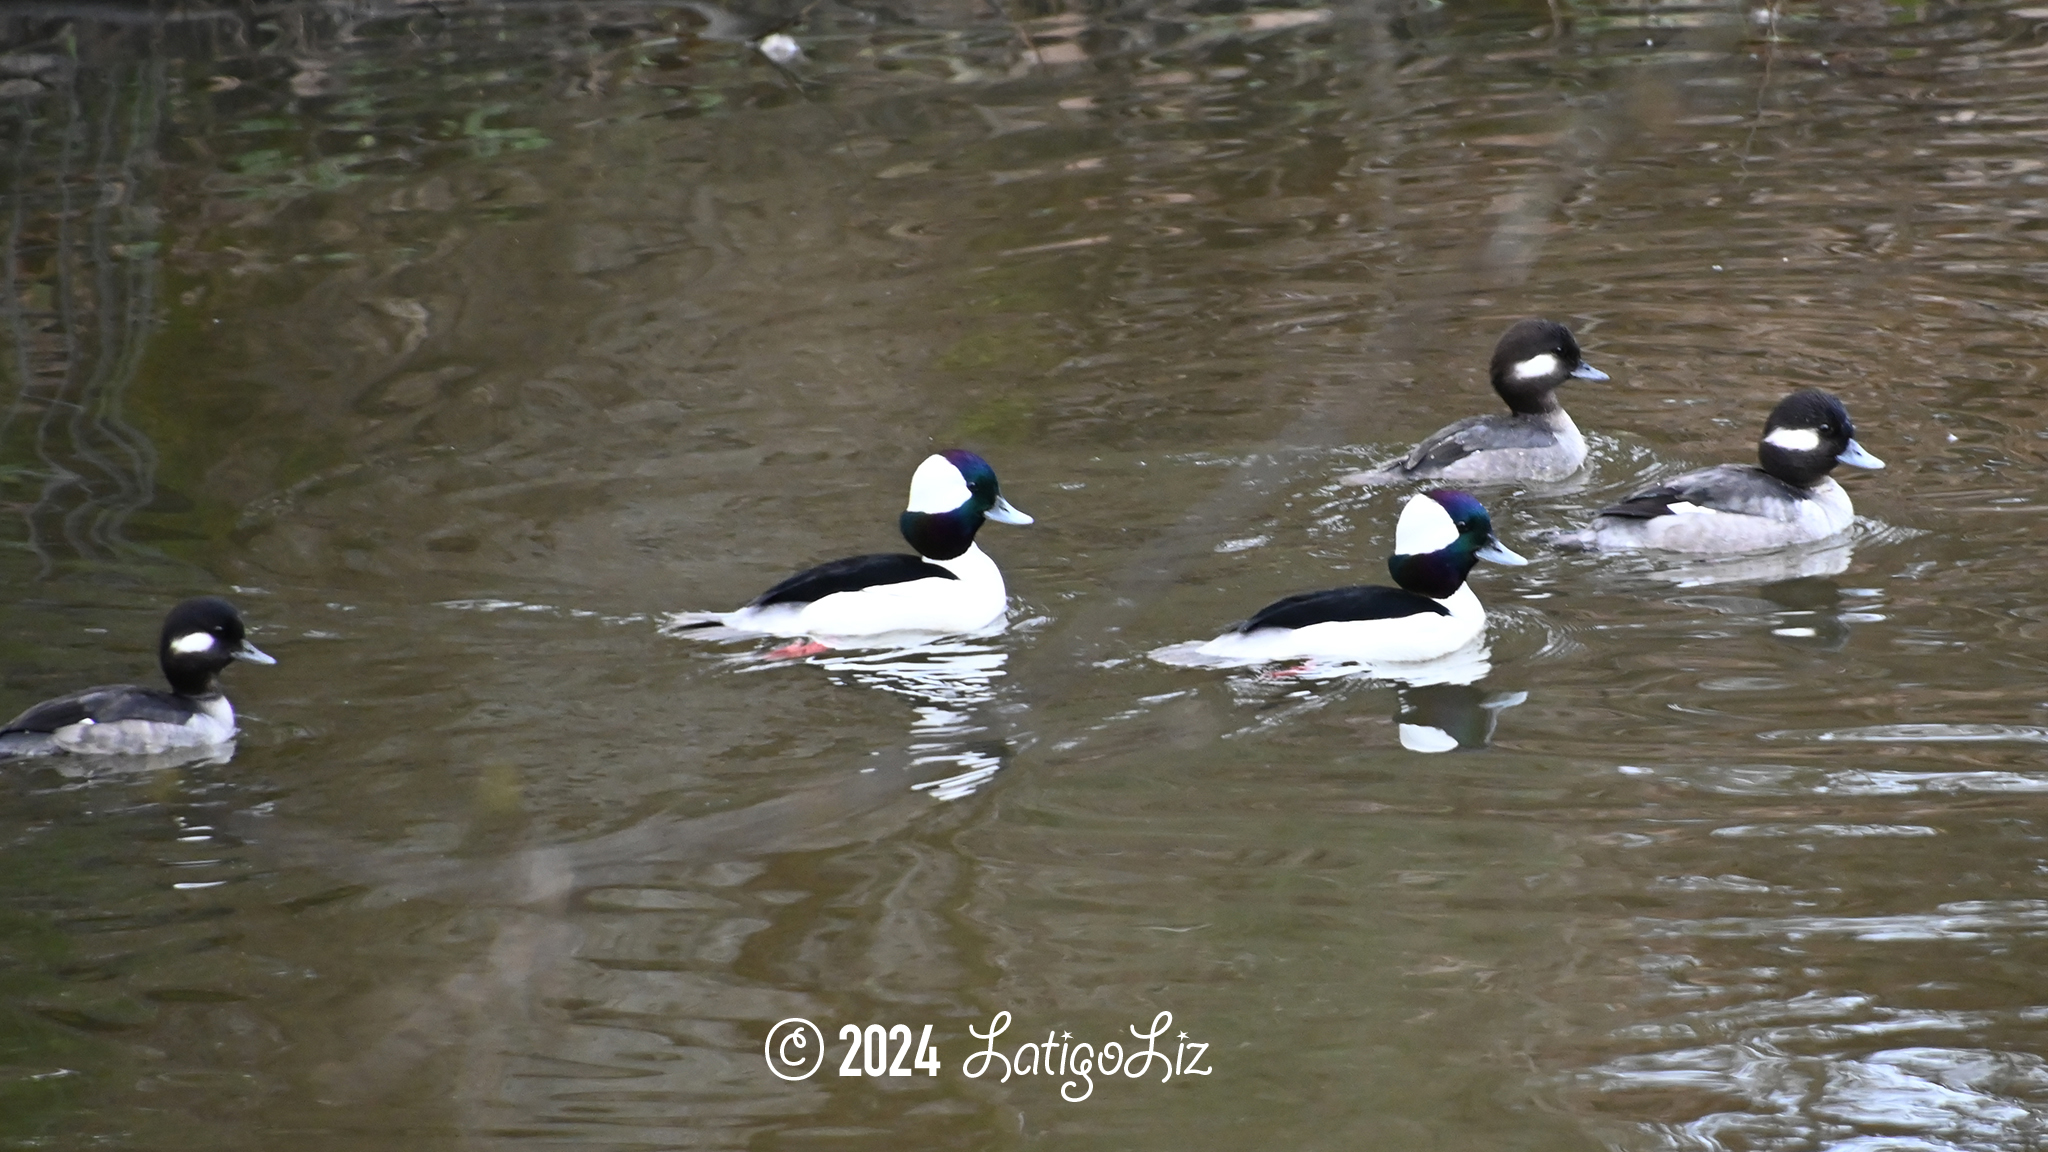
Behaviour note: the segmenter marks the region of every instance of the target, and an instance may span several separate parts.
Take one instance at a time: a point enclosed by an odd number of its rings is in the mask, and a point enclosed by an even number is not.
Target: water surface
[[[147,669],[164,606],[196,591],[234,595],[279,666],[229,671],[245,734],[226,764],[13,766],[0,779],[0,1143],[8,1147],[868,1147],[2028,1149],[2048,1124],[2042,553],[2048,11],[2014,4],[1841,5],[815,6],[788,28],[806,55],[782,68],[694,6],[450,4],[177,11],[28,4],[0,18],[7,248],[0,467],[6,708]],[[1494,616],[1489,673],[1467,686],[1273,678],[1162,667],[1142,658],[1296,590],[1380,578],[1402,493],[1339,488],[1336,477],[1494,402],[1482,376],[1494,337],[1530,313],[1564,319],[1611,382],[1565,394],[1596,455],[1578,480],[1483,493],[1505,540],[1537,561],[1474,578]],[[1016,601],[1001,638],[771,665],[658,633],[663,612],[736,605],[803,563],[895,546],[894,518],[916,462],[953,444],[984,453],[1035,527],[984,532]],[[1535,541],[1653,477],[1751,454],[1768,407],[1800,385],[1837,391],[1886,471],[1847,478],[1864,523],[1827,555],[1713,570],[1549,553]],[[1108,1080],[1069,1104],[1056,1076],[966,1077],[969,1032],[1011,1012],[1005,1050],[1058,1031],[1098,1046],[1169,1011],[1211,1074]],[[940,1076],[840,1077],[842,1025],[933,1025]],[[787,1016],[825,1028],[832,1060],[803,1082],[770,1075],[761,1045]]]

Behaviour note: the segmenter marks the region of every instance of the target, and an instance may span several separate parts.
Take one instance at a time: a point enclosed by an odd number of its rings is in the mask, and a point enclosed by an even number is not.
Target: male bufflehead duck
[[[1561,546],[1608,550],[1654,549],[1690,553],[1738,553],[1819,541],[1846,531],[1855,516],[1849,496],[1827,473],[1838,464],[1881,470],[1885,463],[1855,442],[1852,420],[1839,400],[1825,392],[1808,388],[1787,396],[1771,412],[1759,445],[1760,466],[1726,464],[1690,472],[1634,494],[1599,513],[1589,528],[1557,539]]]
[[[1483,633],[1486,613],[1465,581],[1478,558],[1518,566],[1528,562],[1502,545],[1495,536],[1487,512],[1475,497],[1457,490],[1436,490],[1411,497],[1397,521],[1395,551],[1387,565],[1399,587],[1357,586],[1299,594],[1272,603],[1225,634],[1201,644],[1169,646],[1152,654],[1166,663],[1255,663],[1300,659],[1393,664],[1423,663],[1458,651]]]
[[[167,614],[160,637],[159,661],[170,692],[127,684],[97,687],[38,703],[0,728],[0,758],[70,753],[143,755],[226,743],[237,734],[234,709],[217,687],[216,676],[234,660],[273,665],[275,660],[246,641],[243,621],[233,605],[215,596],[182,601]]]
[[[902,633],[980,633],[1002,620],[1007,606],[1006,588],[998,567],[973,541],[984,520],[1026,526],[1034,521],[1000,496],[996,475],[986,461],[972,452],[952,449],[927,457],[913,475],[907,508],[899,519],[899,530],[918,554],[869,554],[840,559],[802,571],[778,583],[739,610],[721,613],[682,613],[671,616],[664,631],[720,639],[749,634],[834,640]]]
[[[1340,478],[1345,485],[1364,486],[1437,479],[1471,482],[1552,481],[1565,478],[1581,468],[1588,451],[1583,437],[1554,394],[1570,378],[1604,382],[1609,376],[1584,362],[1578,344],[1565,325],[1542,319],[1526,319],[1511,326],[1496,344],[1490,367],[1492,387],[1511,410],[1509,414],[1471,417],[1447,426],[1419,443],[1402,459]]]

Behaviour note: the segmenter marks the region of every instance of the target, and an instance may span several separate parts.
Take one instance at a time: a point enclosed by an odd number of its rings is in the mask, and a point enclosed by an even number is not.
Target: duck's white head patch
[[[1556,355],[1549,353],[1543,353],[1518,362],[1510,372],[1516,380],[1533,380],[1550,376],[1557,373],[1560,361]]]
[[[1426,495],[1416,495],[1406,504],[1397,522],[1395,552],[1404,555],[1416,555],[1435,552],[1456,542],[1461,534],[1448,512],[1435,500]]]
[[[171,652],[179,654],[194,654],[212,650],[217,644],[216,638],[208,632],[191,632],[173,639],[169,647]]]
[[[926,458],[914,473],[910,489],[907,511],[919,513],[949,513],[967,503],[972,493],[957,467],[942,455],[935,454]]]
[[[1798,452],[1809,452],[1817,450],[1820,445],[1820,433],[1815,429],[1786,427],[1774,429],[1764,437],[1764,442],[1787,451]]]

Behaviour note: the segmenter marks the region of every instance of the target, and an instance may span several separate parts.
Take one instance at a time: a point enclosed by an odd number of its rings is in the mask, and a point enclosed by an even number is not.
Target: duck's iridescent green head
[[[952,448],[928,457],[914,473],[907,508],[898,521],[905,540],[923,556],[937,560],[952,560],[967,551],[984,519],[1025,526],[1034,520],[1008,503],[999,493],[996,475],[987,462],[973,452]]]
[[[1470,494],[1459,490],[1436,490],[1411,497],[1397,522],[1395,552],[1389,559],[1389,570],[1399,587],[1435,599],[1444,599],[1456,593],[1479,558],[1510,565],[1524,565],[1528,561],[1504,547],[1494,535],[1489,516],[1482,504]]]

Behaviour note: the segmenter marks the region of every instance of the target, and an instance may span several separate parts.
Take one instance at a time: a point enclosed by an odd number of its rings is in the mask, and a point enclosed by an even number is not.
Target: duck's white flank
[[[62,751],[77,754],[143,755],[225,743],[236,735],[235,711],[225,696],[217,693],[191,699],[198,711],[181,725],[158,721],[128,720],[101,723],[89,719],[54,730],[50,735],[54,746]]]
[[[1645,520],[1619,517],[1598,517],[1593,528],[1593,545],[1603,549],[1649,549],[1698,554],[1728,554],[1816,542],[1848,531],[1855,519],[1854,507],[1845,489],[1831,478],[1823,478],[1800,499],[1784,501],[1774,509],[1775,515],[1756,515],[1723,511],[1682,502],[1672,504],[1670,513]]]
[[[956,579],[928,578],[835,593],[805,604],[779,604],[724,613],[689,614],[678,618],[714,619],[737,632],[829,640],[903,633],[958,634],[983,632],[1003,620],[1007,605],[1006,588],[998,566],[974,544],[962,555],[949,560],[926,559],[954,573]]]
[[[1393,664],[1417,663],[1433,660],[1463,648],[1485,630],[1485,611],[1468,584],[1449,597],[1435,602],[1450,611],[1448,617],[1431,612],[1400,618],[1325,622],[1294,629],[1264,628],[1246,633],[1230,632],[1197,646],[1195,654],[1209,661],[1256,663],[1285,660],[1316,659]]]

